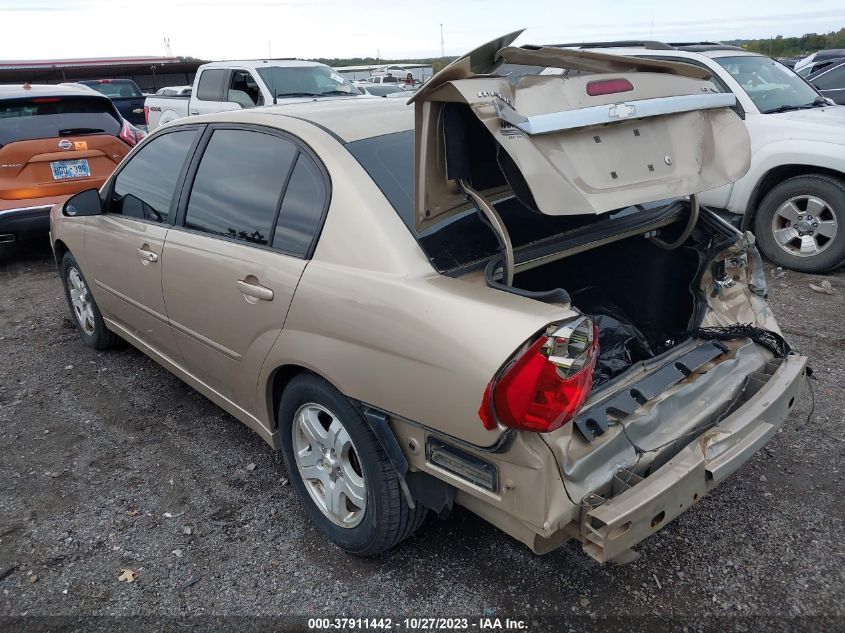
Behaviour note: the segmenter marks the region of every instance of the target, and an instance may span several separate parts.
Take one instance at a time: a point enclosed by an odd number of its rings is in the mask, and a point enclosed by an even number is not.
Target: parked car
[[[752,159],[748,173],[738,181],[701,194],[701,202],[713,208],[743,215],[740,222],[742,229],[753,228],[760,248],[771,261],[783,267],[806,272],[823,272],[836,268],[845,261],[845,108],[829,104],[822,95],[787,68],[768,57],[726,45],[663,45],[623,42],[588,49],[638,57],[687,63],[708,70],[720,92],[736,95],[735,111],[744,121],[751,139]]]
[[[201,65],[197,72],[192,90],[186,95],[163,96],[159,95],[147,97],[144,106],[144,114],[148,129],[153,130],[161,125],[186,116],[257,107],[282,102],[288,103],[322,98],[355,97],[361,94],[350,82],[328,66],[319,63],[294,60],[253,60],[217,62]]]
[[[0,243],[8,244],[34,237],[45,238],[49,225],[49,211],[53,205],[80,191],[101,186],[138,139],[136,131],[123,119],[110,99],[80,86],[22,85],[0,87]]]
[[[363,85],[355,86],[364,93],[373,96],[381,97],[396,96],[400,97],[405,96],[409,96],[408,93],[399,86],[394,84],[381,84]]]
[[[77,83],[89,87],[110,98],[122,116],[136,127],[145,128],[144,105],[145,96],[135,82],[129,79],[100,79],[96,80],[82,80]]]
[[[514,33],[456,60],[414,95],[413,109],[397,99],[335,100],[220,113],[174,122],[146,139],[101,189],[79,194],[52,212],[52,242],[71,313],[85,345],[104,350],[123,337],[243,422],[284,455],[291,482],[308,514],[327,538],[354,555],[375,555],[414,533],[430,510],[444,515],[455,503],[466,507],[541,553],[574,538],[598,561],[629,559],[630,548],[698,502],[775,434],[799,395],[807,359],[790,352],[764,299],[766,280],[752,240],[697,202],[696,193],[741,177],[751,160],[748,136],[731,95],[719,93],[703,71],[686,64],[510,46]],[[571,78],[535,74],[521,81],[494,74],[499,58],[516,65],[590,69],[596,74]]]
[[[845,57],[845,49],[829,49],[815,52],[800,60],[793,66],[793,70],[801,76],[805,77],[823,68],[831,63],[835,60]]]
[[[825,97],[840,105],[845,105],[845,56],[826,66],[822,69],[806,77],[806,81],[812,85]]]

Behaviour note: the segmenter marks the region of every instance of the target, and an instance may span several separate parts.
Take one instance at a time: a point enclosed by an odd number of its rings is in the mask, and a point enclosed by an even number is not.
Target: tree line
[[[837,31],[831,31],[827,33],[810,33],[797,37],[784,37],[780,35],[766,39],[742,39],[726,41],[724,43],[743,47],[747,50],[760,53],[774,57],[780,57],[803,56],[822,49],[839,48],[845,48],[845,28],[841,28]]]

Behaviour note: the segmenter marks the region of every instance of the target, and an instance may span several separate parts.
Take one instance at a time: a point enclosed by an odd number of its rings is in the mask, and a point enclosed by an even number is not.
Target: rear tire
[[[88,284],[77,262],[71,253],[67,252],[62,258],[59,269],[72,319],[82,340],[87,346],[99,350],[105,350],[118,346],[122,341],[117,335],[108,330]]]
[[[769,260],[785,268],[810,273],[822,273],[837,267],[845,261],[845,182],[827,175],[813,174],[791,178],[775,186],[761,201],[754,221],[755,233],[758,245]]]
[[[349,553],[361,556],[374,556],[389,549],[414,533],[426,518],[427,510],[417,502],[415,509],[410,508],[401,490],[399,478],[380,443],[362,416],[343,395],[323,379],[312,374],[300,374],[289,383],[282,394],[278,420],[282,451],[289,473],[291,482],[310,518],[328,539]]]

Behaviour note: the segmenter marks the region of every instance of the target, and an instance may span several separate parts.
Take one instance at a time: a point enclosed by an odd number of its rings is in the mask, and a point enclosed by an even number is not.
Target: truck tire
[[[822,273],[837,267],[845,261],[845,184],[842,180],[826,175],[812,174],[793,177],[772,188],[760,203],[754,222],[755,231],[758,245],[769,260],[785,268],[808,273]]]
[[[401,490],[399,478],[380,443],[362,416],[343,395],[327,382],[316,375],[307,373],[296,376],[286,387],[281,397],[278,420],[282,452],[289,472],[291,483],[310,518],[327,538],[351,555],[372,556],[382,553],[413,534],[425,519],[427,511],[419,502],[414,509],[410,508]]]

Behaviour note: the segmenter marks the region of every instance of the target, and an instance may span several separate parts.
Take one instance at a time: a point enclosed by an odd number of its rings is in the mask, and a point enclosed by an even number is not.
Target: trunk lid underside
[[[745,125],[730,108],[735,103],[733,95],[720,94],[704,70],[682,63],[641,60],[592,52],[544,48],[532,50],[507,46],[519,33],[498,40],[453,62],[416,93],[411,102],[415,103],[416,225],[419,232],[470,207],[467,201],[468,189],[490,199],[513,194],[532,211],[550,215],[600,214],[638,203],[689,195],[736,181],[746,172],[750,163],[750,145]],[[537,66],[580,74],[514,74],[502,77],[489,73],[500,63]],[[624,91],[590,96],[590,84],[606,80],[623,82]]]

